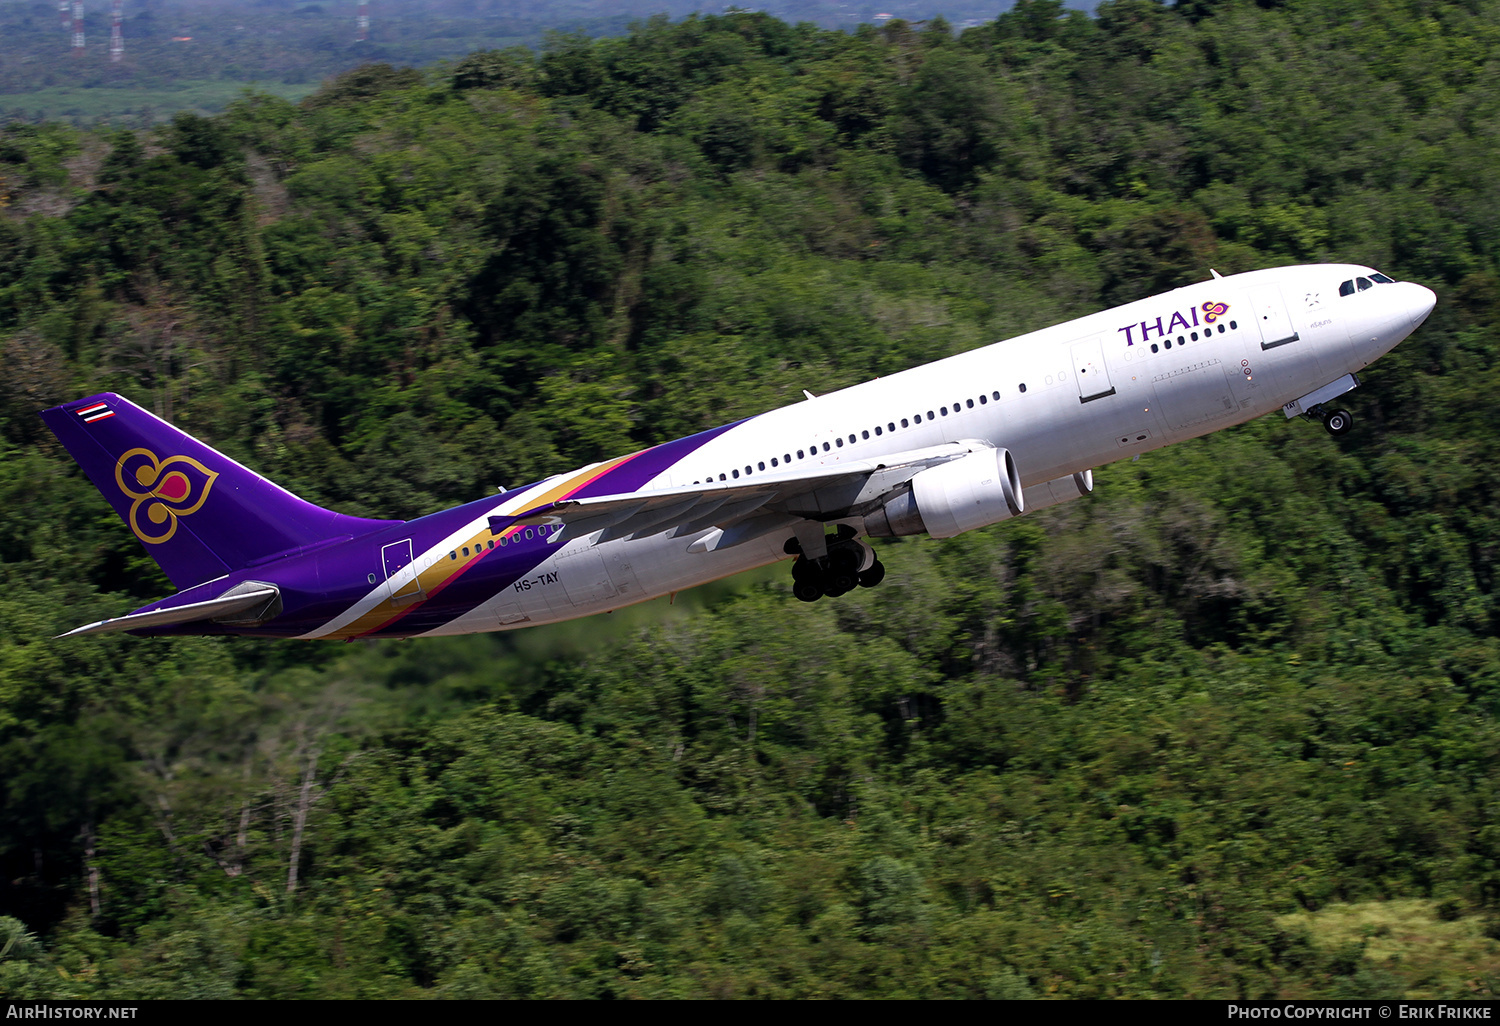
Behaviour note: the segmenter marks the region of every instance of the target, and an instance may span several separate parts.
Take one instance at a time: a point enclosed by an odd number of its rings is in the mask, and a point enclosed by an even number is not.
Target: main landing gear
[[[1354,421],[1351,413],[1344,409],[1329,409],[1320,404],[1308,410],[1306,414],[1310,419],[1320,420],[1331,435],[1340,436],[1345,434],[1352,429]]]
[[[789,539],[785,546],[786,553],[798,555],[792,567],[794,595],[801,601],[812,602],[824,596],[837,597],[859,587],[873,587],[881,583],[885,575],[885,568],[868,545],[859,541],[853,528],[840,524],[837,536],[827,538],[827,555],[818,559],[810,559],[802,553],[802,546],[796,538]]]

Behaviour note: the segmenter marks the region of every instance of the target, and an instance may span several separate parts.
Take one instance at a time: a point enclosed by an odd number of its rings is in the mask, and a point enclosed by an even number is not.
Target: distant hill
[[[550,32],[572,32],[594,37],[623,35],[634,22],[664,14],[675,21],[693,14],[718,14],[735,5],[683,0],[555,0],[542,4],[513,0],[421,0],[415,3],[369,0],[367,39],[356,38],[357,3],[351,0],[321,3],[283,0],[125,0],[122,10],[123,56],[111,60],[112,9],[108,0],[85,0],[83,55],[74,54],[70,13],[66,26],[55,1],[0,0],[0,120],[64,120],[79,126],[103,122],[140,127],[168,119],[175,111],[217,112],[245,86],[295,99],[320,82],[369,61],[423,67],[485,49],[544,45]],[[941,16],[957,29],[977,25],[1011,6],[1010,0],[909,0],[838,2],[831,0],[778,0],[774,3],[741,5],[789,22],[808,21],[825,28],[846,30],[896,17],[915,22]]]

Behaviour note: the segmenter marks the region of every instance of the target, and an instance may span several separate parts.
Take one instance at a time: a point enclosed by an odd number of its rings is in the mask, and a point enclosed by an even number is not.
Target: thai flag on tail
[[[114,412],[106,402],[98,402],[73,411],[84,423],[91,423],[114,416]]]

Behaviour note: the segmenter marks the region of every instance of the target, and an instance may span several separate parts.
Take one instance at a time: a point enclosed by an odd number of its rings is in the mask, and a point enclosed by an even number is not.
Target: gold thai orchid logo
[[[115,477],[120,490],[133,501],[127,519],[132,530],[141,541],[148,544],[160,544],[172,539],[180,519],[201,509],[218,475],[193,458],[177,455],[161,460],[147,448],[135,448],[124,453],[117,462]]]
[[[1229,309],[1229,304],[1211,301],[1202,303],[1202,309],[1204,313],[1204,321],[1209,324],[1214,324],[1218,318],[1227,313]]]

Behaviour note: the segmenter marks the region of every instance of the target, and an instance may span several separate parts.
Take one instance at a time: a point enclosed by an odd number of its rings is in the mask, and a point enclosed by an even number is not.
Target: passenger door
[[[389,600],[396,605],[403,605],[426,597],[412,557],[412,539],[406,539],[382,547],[382,562],[389,590]]]
[[[1116,391],[1111,382],[1103,353],[1103,336],[1097,336],[1073,343],[1071,347],[1072,357],[1081,404],[1114,395]]]

